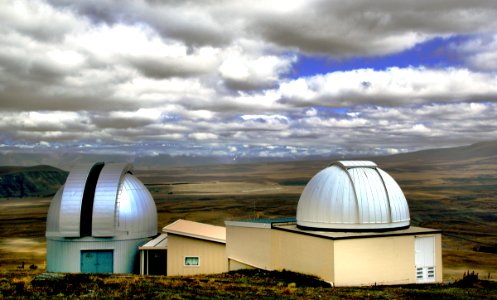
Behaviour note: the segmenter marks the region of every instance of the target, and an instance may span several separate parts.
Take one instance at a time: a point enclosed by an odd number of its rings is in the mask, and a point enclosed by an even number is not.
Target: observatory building
[[[384,285],[397,284],[442,282],[441,232],[437,230],[410,226],[409,208],[403,192],[393,178],[370,161],[338,161],[318,173],[308,182],[298,202],[296,218],[267,220],[226,221],[226,252],[229,270],[248,268],[258,268],[270,270],[284,269],[318,276],[336,286],[351,286],[380,284]]]
[[[146,188],[132,173],[132,165],[119,163],[96,163],[77,166],[69,174],[65,184],[59,190],[54,197],[49,208],[47,219],[46,237],[47,241],[47,271],[52,272],[118,273],[130,273],[137,272],[139,267],[138,247],[144,244],[157,234],[157,213],[155,203],[152,197]]]
[[[277,219],[260,219],[225,222],[226,228],[184,220],[178,220],[164,227],[161,234],[157,236],[157,216],[155,204],[148,190],[131,172],[131,166],[127,164],[109,164],[99,163],[79,166],[71,171],[64,186],[55,194],[49,209],[47,223],[47,272],[136,273],[154,275],[185,275],[219,273],[238,269],[255,268],[270,270],[288,270],[317,276],[336,286],[385,285],[442,282],[441,230],[411,226],[409,208],[404,194],[393,178],[371,161],[337,161],[316,174],[305,186],[298,203],[296,217]]]

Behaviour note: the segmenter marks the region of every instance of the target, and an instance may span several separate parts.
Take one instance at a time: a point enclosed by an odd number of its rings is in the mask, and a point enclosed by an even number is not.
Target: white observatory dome
[[[75,168],[70,172],[65,184],[53,198],[47,217],[47,236],[56,237],[113,237],[119,239],[133,239],[154,236],[157,232],[157,213],[155,203],[147,188],[131,173],[131,165],[118,163],[96,163],[98,164],[82,165]]]
[[[71,170],[65,183],[53,198],[48,211],[46,235],[47,243],[47,253],[46,268],[48,272],[120,273],[137,273],[138,257],[138,247],[147,242],[157,234],[157,213],[155,203],[147,189],[131,172],[131,165],[119,163],[96,163],[77,166]]]
[[[368,161],[338,161],[315,175],[307,184],[299,200],[297,210],[297,225],[301,228],[306,229],[340,231],[382,231],[395,230],[409,227],[410,223],[409,208],[405,197],[401,189],[392,177],[378,167],[375,163]]]

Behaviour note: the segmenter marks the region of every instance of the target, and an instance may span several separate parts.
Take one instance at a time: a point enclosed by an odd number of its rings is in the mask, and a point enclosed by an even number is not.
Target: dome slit
[[[92,220],[94,200],[96,187],[98,180],[101,171],[104,166],[104,162],[100,162],[94,164],[89,173],[85,186],[81,205],[80,224],[80,237],[91,236],[92,230]]]

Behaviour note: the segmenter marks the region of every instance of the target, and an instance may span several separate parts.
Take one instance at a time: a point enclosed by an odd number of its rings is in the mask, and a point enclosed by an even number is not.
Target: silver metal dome
[[[401,189],[392,177],[378,167],[375,163],[368,161],[338,161],[315,175],[306,186],[299,200],[297,210],[297,225],[302,228],[321,230],[348,231],[357,231],[394,230],[409,227],[410,223],[409,208],[405,197]]]
[[[71,171],[64,186],[55,195],[50,206],[47,218],[46,237],[111,237],[115,239],[133,239],[153,236],[157,234],[157,213],[155,203],[147,188],[131,173],[132,169],[131,165],[118,163],[95,163],[97,164],[80,165]]]

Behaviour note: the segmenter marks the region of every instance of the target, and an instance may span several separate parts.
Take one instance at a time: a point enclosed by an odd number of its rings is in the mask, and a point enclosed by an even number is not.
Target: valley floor
[[[409,203],[412,225],[443,230],[443,255],[444,281],[451,282],[461,278],[466,271],[476,271],[482,279],[497,280],[497,254],[474,251],[475,247],[482,246],[491,247],[497,245],[497,159],[483,163],[431,164],[387,162],[378,162],[379,166],[395,178],[404,192]],[[252,165],[237,165],[179,168],[157,171],[148,170],[134,172],[145,184],[155,199],[158,212],[158,231],[179,218],[223,226],[225,220],[286,217],[295,215],[300,194],[308,180],[321,169],[327,166],[327,161],[301,162]],[[0,271],[15,271],[24,262],[26,268],[33,264],[40,270],[44,269],[46,245],[44,236],[46,219],[50,198],[14,198],[0,200]]]

